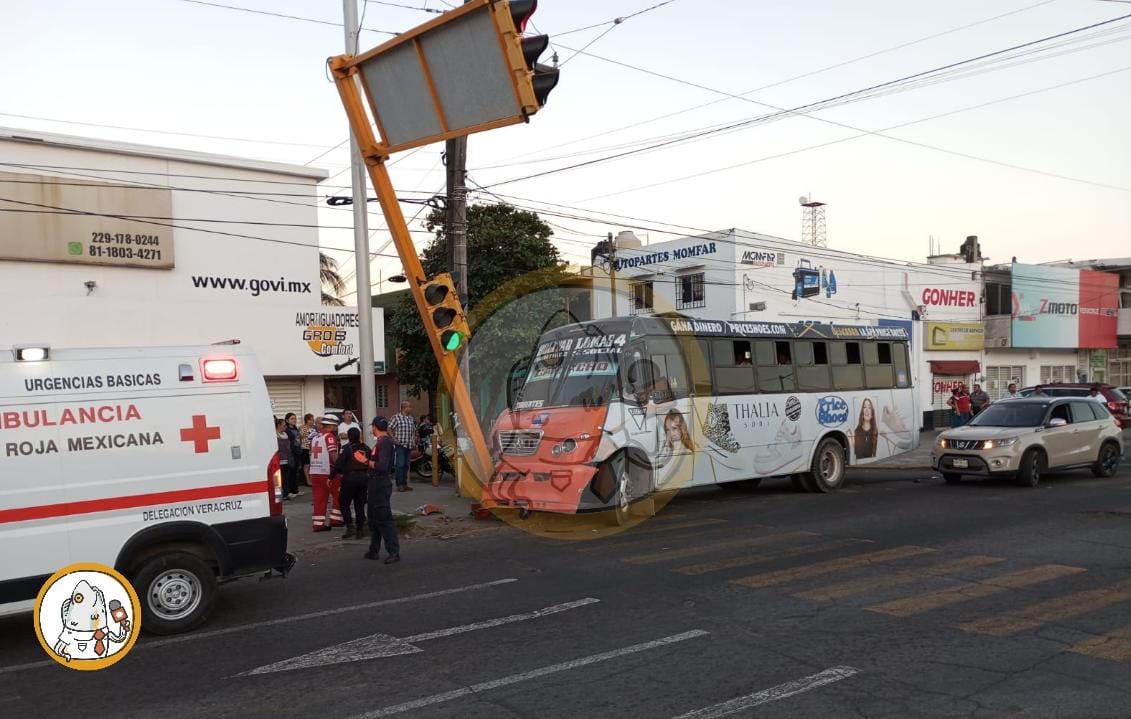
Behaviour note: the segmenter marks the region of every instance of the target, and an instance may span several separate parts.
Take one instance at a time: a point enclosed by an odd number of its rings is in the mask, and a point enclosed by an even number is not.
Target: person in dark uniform
[[[383,563],[388,564],[400,561],[399,546],[396,523],[393,517],[390,503],[393,483],[391,475],[394,465],[394,442],[388,434],[388,421],[383,417],[377,417],[372,422],[372,429],[375,442],[369,460],[368,504],[370,535],[370,547],[364,558],[378,560],[382,541],[388,554]]]
[[[361,429],[352,426],[347,433],[348,443],[339,454],[335,467],[336,473],[342,476],[340,491],[340,505],[346,529],[341,538],[345,540],[354,538],[361,539],[369,535],[366,526],[366,508],[370,470],[369,465],[370,448],[361,441]],[[356,526],[351,515],[351,503],[356,519]]]

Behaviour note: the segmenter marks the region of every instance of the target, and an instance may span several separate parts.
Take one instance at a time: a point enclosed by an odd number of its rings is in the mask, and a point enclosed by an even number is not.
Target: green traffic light
[[[458,331],[450,330],[442,334],[441,339],[441,344],[446,351],[455,351],[461,347],[463,340],[463,336]]]

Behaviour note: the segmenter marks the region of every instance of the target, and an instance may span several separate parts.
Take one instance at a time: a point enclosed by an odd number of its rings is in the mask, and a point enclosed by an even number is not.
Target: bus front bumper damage
[[[486,509],[519,509],[568,514],[607,509],[608,505],[603,503],[588,490],[598,470],[596,466],[588,464],[573,464],[568,466],[522,468],[505,465],[499,467],[491,481],[484,488],[481,503]]]

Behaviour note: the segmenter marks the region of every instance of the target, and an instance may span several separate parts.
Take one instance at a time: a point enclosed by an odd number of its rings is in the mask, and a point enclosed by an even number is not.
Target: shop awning
[[[976,360],[933,360],[929,362],[932,374],[947,376],[963,376],[980,373],[980,363]]]

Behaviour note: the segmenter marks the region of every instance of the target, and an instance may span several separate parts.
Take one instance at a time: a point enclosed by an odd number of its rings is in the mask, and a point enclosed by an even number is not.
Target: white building
[[[0,128],[0,299],[7,309],[0,318],[2,345],[42,341],[54,346],[143,346],[238,341],[255,349],[266,374],[275,414],[317,412],[340,401],[344,393],[330,390],[337,383],[357,382],[357,363],[339,372],[334,365],[358,358],[358,308],[321,306],[317,184],[327,176],[322,170],[167,149]],[[376,358],[384,358],[382,311],[373,309]]]
[[[673,312],[695,317],[737,320],[811,321],[907,327],[912,334],[916,374],[914,380],[922,390],[918,400],[926,427],[935,422],[934,410],[945,410],[950,387],[958,381],[971,382],[982,374],[983,344],[981,259],[974,240],[964,254],[931,257],[929,263],[899,262],[807,245],[775,237],[734,229],[643,246],[628,232],[618,236],[614,278],[615,292],[595,293],[594,316],[605,317],[616,314]]]

